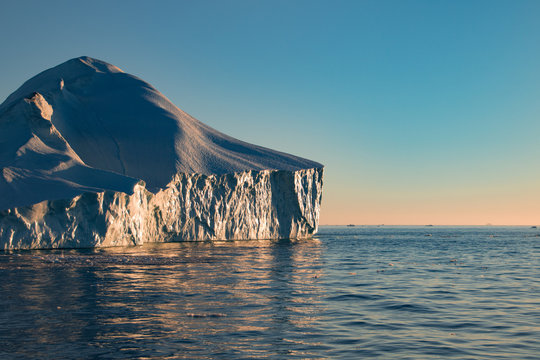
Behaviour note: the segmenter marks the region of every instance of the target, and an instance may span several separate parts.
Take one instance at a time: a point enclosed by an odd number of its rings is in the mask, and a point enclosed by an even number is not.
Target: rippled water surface
[[[540,229],[521,227],[452,228],[448,227],[386,227],[322,227],[315,239],[298,241],[257,241],[165,244],[94,250],[25,251],[0,254],[0,358],[77,358],[296,359],[355,359],[375,357],[389,359],[540,359]]]

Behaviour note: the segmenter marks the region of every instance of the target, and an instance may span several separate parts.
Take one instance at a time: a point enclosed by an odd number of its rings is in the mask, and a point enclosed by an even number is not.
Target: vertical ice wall
[[[95,193],[87,192],[72,199],[45,201],[33,205],[0,211],[0,248],[6,249],[71,248],[130,245],[152,242],[240,239],[305,238],[317,232],[322,190],[323,168],[315,168],[295,171],[274,170],[250,171],[221,175],[177,174],[166,188],[154,194],[146,190],[143,182],[138,183],[131,194],[109,191]]]

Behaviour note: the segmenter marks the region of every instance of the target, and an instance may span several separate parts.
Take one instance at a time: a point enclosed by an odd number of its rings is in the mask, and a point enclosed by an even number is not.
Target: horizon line
[[[499,226],[503,227],[503,226],[507,227],[512,226],[540,226],[540,224],[536,225],[537,224],[321,224],[318,226],[351,226],[349,225],[356,226],[422,226],[426,227],[435,226],[472,226],[476,227],[483,226]]]

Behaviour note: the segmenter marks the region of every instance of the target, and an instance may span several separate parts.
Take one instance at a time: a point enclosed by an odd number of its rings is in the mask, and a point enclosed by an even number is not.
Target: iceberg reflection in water
[[[85,251],[77,250],[25,252],[3,256],[0,271],[6,276],[0,288],[2,293],[2,321],[0,354],[8,355],[45,356],[52,358],[103,357],[173,356],[198,359],[202,355],[240,357],[243,353],[262,358],[269,352],[287,354],[291,349],[318,348],[317,341],[306,339],[315,329],[310,326],[321,314],[319,290],[315,283],[321,274],[320,244],[317,240],[295,241],[285,240],[200,243],[176,243]]]
[[[339,358],[427,359],[441,357],[449,359],[535,359],[540,351],[540,314],[538,310],[538,295],[540,291],[540,232],[528,227],[428,227],[345,227],[322,227],[316,238],[310,240],[252,241],[150,244],[137,247],[67,250],[6,252],[0,254],[0,358],[178,358],[195,359],[224,358],[300,359]]]

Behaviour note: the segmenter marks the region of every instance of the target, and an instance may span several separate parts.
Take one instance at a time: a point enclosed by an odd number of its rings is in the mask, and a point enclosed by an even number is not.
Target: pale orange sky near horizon
[[[529,199],[521,199],[517,198],[509,201],[505,199],[491,199],[480,196],[472,199],[467,196],[457,197],[453,199],[441,198],[402,199],[390,195],[372,196],[355,195],[340,199],[324,198],[324,191],[320,220],[320,225],[345,225],[349,224],[364,225],[425,225],[429,224],[438,225],[540,225],[540,212],[538,208],[540,203],[540,195],[536,194],[534,203]]]
[[[329,169],[325,169],[325,183],[323,189],[323,196],[320,219],[320,225],[345,225],[349,224],[364,225],[479,225],[540,225],[540,188],[534,178],[527,178],[520,181],[515,180],[505,184],[492,180],[491,184],[487,182],[482,185],[475,186],[471,184],[455,184],[449,183],[442,187],[438,185],[413,187],[405,181],[402,185],[400,179],[396,179],[394,184],[380,184],[363,180],[361,175],[351,176],[346,187],[336,187],[333,180],[334,174],[329,173]]]

